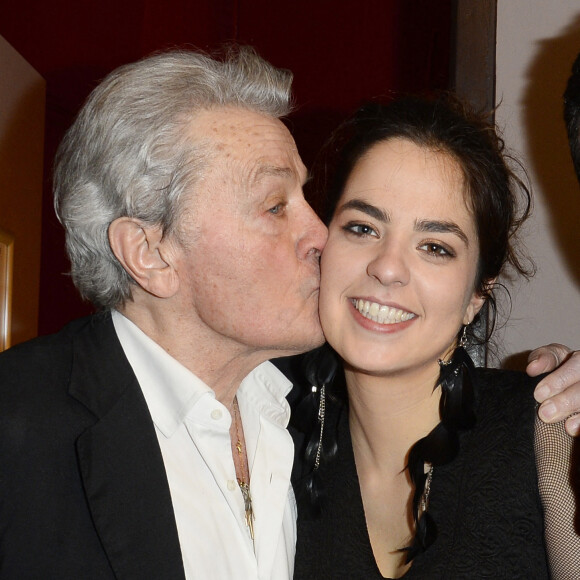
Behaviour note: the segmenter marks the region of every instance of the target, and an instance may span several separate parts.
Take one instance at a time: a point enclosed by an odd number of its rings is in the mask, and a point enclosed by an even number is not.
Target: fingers
[[[537,401],[542,403],[539,409],[539,417],[546,422],[556,422],[567,418],[566,429],[569,434],[577,436],[580,432],[580,415],[573,415],[580,412],[580,352],[574,352],[568,355],[567,360],[557,369],[540,381],[536,387],[534,394]],[[556,346],[560,354],[551,356],[562,356],[564,351],[560,350],[561,345],[550,345],[550,347]]]
[[[559,400],[561,405],[566,404],[571,404],[568,415],[572,412],[580,411],[575,405],[580,405],[580,401],[575,400],[580,397],[580,351],[576,351],[568,354],[567,359],[563,354],[564,350],[560,350],[560,356],[557,355],[556,350],[551,347],[559,347],[568,350],[560,345],[551,345],[542,349],[550,349],[558,359],[565,358],[564,363],[539,382],[535,390],[535,397],[538,402],[542,402],[551,397],[562,394]],[[544,369],[548,363],[540,363]],[[547,354],[541,358],[549,358]]]
[[[528,365],[525,371],[531,376],[536,376],[539,374],[551,371],[555,369],[571,355],[572,351],[568,347],[553,342],[552,344],[540,347],[531,352],[528,357]],[[579,374],[578,380],[580,380]]]
[[[566,431],[572,436],[576,436],[580,435],[580,414],[576,414],[569,418],[567,420],[565,424]]]

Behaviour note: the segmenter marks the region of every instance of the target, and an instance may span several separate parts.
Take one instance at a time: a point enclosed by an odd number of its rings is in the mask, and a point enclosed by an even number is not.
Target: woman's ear
[[[485,294],[483,295],[478,292],[474,292],[468,305],[464,317],[463,322],[464,326],[470,324],[479,312],[485,303],[486,302],[488,293],[492,290],[495,284],[497,279],[495,278],[485,284]]]
[[[164,238],[161,226],[149,226],[136,219],[128,217],[121,217],[111,223],[108,230],[109,243],[114,254],[122,266],[136,283],[149,293],[160,298],[169,298],[177,292],[179,285],[179,280],[172,263],[171,243]]]

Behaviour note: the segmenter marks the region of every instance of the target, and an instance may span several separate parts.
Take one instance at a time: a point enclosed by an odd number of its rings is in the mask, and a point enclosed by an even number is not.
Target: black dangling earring
[[[459,354],[463,357],[466,348],[468,344],[467,331],[468,324],[463,326],[461,336],[457,345],[451,358],[447,360],[439,359],[438,361],[440,368],[440,377],[447,376],[449,372],[443,370],[447,367],[456,366],[453,361],[456,361],[457,350],[462,349],[464,352]],[[436,384],[441,384],[441,379],[440,381]],[[457,374],[458,370],[454,373]]]
[[[464,325],[458,345],[449,361],[439,361],[440,367],[439,383],[442,389],[442,395],[440,405],[442,419],[445,424],[453,429],[468,429],[472,427],[475,421],[473,410],[473,388],[472,379],[474,371],[474,365],[466,349],[468,344],[467,331],[468,325]]]
[[[324,492],[324,487],[319,470],[326,460],[330,459],[336,454],[337,444],[336,440],[323,442],[325,434],[328,429],[329,412],[326,396],[327,387],[330,388],[339,365],[338,358],[329,346],[325,345],[305,355],[302,360],[303,376],[309,388],[302,400],[293,408],[291,418],[292,426],[305,435],[301,453],[304,461],[300,484],[296,490],[297,501],[302,504],[315,516],[320,513]],[[329,391],[329,401],[331,398],[331,391]]]
[[[461,337],[459,341],[459,347],[462,348],[466,348],[466,347],[468,343],[467,334],[467,328],[469,324],[463,326],[462,336]]]

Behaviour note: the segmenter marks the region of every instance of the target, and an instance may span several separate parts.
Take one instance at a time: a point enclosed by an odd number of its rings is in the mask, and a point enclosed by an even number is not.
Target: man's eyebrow
[[[261,165],[256,171],[254,175],[253,182],[259,182],[262,178],[272,176],[276,177],[289,178],[294,178],[296,175],[295,171],[288,167],[284,167],[268,165]]]
[[[390,217],[388,213],[381,209],[360,199],[351,199],[339,207],[336,214],[340,214],[345,211],[350,209],[359,211],[368,215],[373,218],[385,223],[390,222]]]
[[[452,233],[456,235],[469,247],[469,242],[468,238],[461,228],[454,222],[449,221],[427,220],[418,220],[415,224],[415,230],[421,232],[446,233]]]

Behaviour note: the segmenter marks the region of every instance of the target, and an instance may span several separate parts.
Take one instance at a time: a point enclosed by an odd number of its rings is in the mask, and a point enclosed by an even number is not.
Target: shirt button
[[[232,480],[228,480],[227,485],[228,490],[230,491],[234,491],[236,487],[236,483]]]
[[[221,410],[219,409],[213,409],[211,413],[211,418],[215,420],[217,420],[221,419],[223,414]]]

